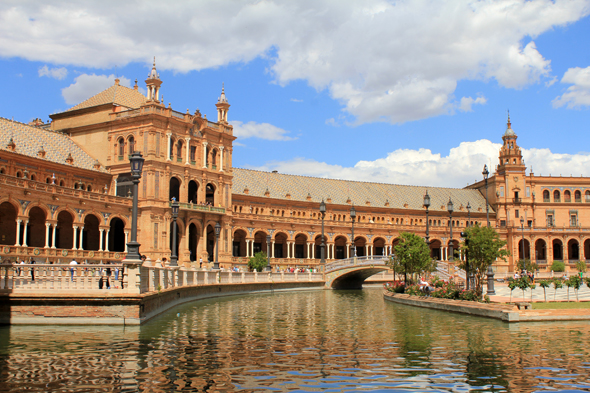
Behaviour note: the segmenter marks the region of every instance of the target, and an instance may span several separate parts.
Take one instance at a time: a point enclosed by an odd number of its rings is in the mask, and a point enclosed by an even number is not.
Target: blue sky
[[[495,167],[508,110],[527,164],[538,175],[590,176],[590,140],[587,129],[590,119],[590,51],[586,45],[590,34],[590,1],[403,1],[230,1],[166,2],[45,2],[9,1],[0,3],[0,70],[3,88],[0,97],[0,116],[24,122],[64,110],[110,86],[117,75],[130,87],[136,78],[142,88],[155,55],[165,102],[180,111],[199,109],[211,119],[216,119],[215,105],[223,82],[230,105],[229,118],[235,128],[234,166],[313,176],[405,184],[460,187],[481,178],[483,164]]]

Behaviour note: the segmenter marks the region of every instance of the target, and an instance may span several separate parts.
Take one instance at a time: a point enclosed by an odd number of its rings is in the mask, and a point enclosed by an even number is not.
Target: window
[[[120,138],[118,142],[118,155],[120,158],[124,156],[124,142],[123,138]]]
[[[578,190],[576,190],[574,194],[575,200],[576,203],[580,203],[581,201],[581,192]]]
[[[193,162],[197,161],[196,160],[196,146],[191,146],[190,151],[190,160]]]
[[[554,226],[553,214],[547,214],[547,226],[550,227]]]
[[[505,227],[506,225],[506,220],[500,220],[500,225],[501,227]]]
[[[586,191],[585,194],[585,200],[587,203],[590,202],[590,191]]]
[[[557,190],[555,190],[553,194],[554,200],[554,202],[560,202],[560,192]]]
[[[577,226],[577,215],[575,214],[571,214],[570,217],[570,226],[574,227]]]
[[[532,220],[528,220],[527,223],[528,227],[531,228],[532,226],[533,221]]]
[[[129,140],[129,154],[132,154],[135,150],[135,142],[133,137],[130,137]]]
[[[504,197],[504,188],[502,185],[500,188],[500,196],[503,197]]]
[[[564,202],[569,203],[571,202],[571,194],[569,190],[566,190],[564,193]]]
[[[515,210],[515,218],[519,218],[519,210]]]
[[[182,160],[182,148],[183,146],[182,141],[179,140],[177,146],[177,160],[180,161]]]
[[[157,249],[158,247],[158,223],[154,223],[153,246],[154,249]]]
[[[530,188],[528,185],[526,188],[526,197],[530,197]]]

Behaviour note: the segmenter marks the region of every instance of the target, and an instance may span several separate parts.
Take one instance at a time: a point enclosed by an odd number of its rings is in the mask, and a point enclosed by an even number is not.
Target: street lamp
[[[322,269],[324,269],[325,263],[325,247],[324,226],[324,221],[326,210],[326,205],[323,199],[322,200],[319,207],[322,219],[322,233],[320,249],[320,253]]]
[[[144,160],[140,152],[136,151],[130,155],[131,172],[133,187],[132,223],[131,234],[131,241],[127,243],[127,255],[125,259],[130,260],[141,260],[139,252],[139,247],[140,245],[137,241],[137,227],[138,205],[138,186],[141,177]]]
[[[453,203],[450,197],[448,204],[447,205],[447,209],[449,213],[450,236],[449,244],[450,256],[449,260],[453,262],[453,239],[452,230],[453,226],[452,222],[453,204]]]
[[[172,235],[172,248],[170,266],[174,267],[179,265],[177,263],[178,258],[177,253],[177,221],[179,209],[179,204],[173,196],[171,205],[172,211],[173,222]]]
[[[213,270],[219,270],[218,253],[218,247],[219,237],[221,229],[221,226],[219,222],[218,221],[215,225],[215,234],[216,238],[215,253],[215,258]]]
[[[266,238],[267,244],[267,262],[266,271],[270,271],[269,272],[272,270],[270,262],[270,248],[271,236],[269,233]]]
[[[524,230],[524,217],[521,217],[520,219],[522,234],[522,251],[523,269],[527,268],[526,267],[525,258],[525,249]]]
[[[356,216],[356,212],[354,206],[352,206],[350,211],[350,215],[352,223],[352,241],[353,257],[356,257],[356,249],[354,239],[354,224]]]
[[[470,213],[471,207],[469,201],[466,207],[466,208],[468,212],[468,219],[466,227],[470,227],[471,223],[470,225]]]
[[[484,176],[485,184],[485,190],[486,210],[486,214],[487,224],[488,228],[490,226],[489,215],[488,196],[488,191],[487,193],[488,187],[488,178],[489,172],[486,164],[484,167],[482,174]]]
[[[425,196],[424,194],[423,205],[426,209],[426,234],[425,238],[426,240],[426,244],[429,245],[429,209],[428,211],[430,204],[430,197],[428,194],[427,189]]]

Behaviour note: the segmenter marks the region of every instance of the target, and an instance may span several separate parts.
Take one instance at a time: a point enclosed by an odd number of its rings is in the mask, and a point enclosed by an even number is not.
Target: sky
[[[590,176],[590,48],[590,0],[510,0],[488,1],[279,0],[143,1],[4,1],[0,2],[0,116],[26,122],[65,110],[112,85],[117,76],[126,87],[138,83],[145,93],[145,82],[155,57],[165,103],[180,112],[199,110],[212,120],[217,119],[215,106],[223,85],[230,107],[228,119],[234,128],[233,166],[291,174],[386,183],[461,188],[482,178],[483,165],[495,169],[509,112],[528,169],[537,175]]]

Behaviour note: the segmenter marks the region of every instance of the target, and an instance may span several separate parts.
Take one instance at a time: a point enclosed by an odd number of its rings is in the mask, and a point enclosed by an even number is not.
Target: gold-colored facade
[[[487,225],[486,206],[489,210],[489,221],[507,241],[512,257],[497,263],[497,271],[511,271],[522,252],[522,235],[525,240],[524,253],[544,268],[550,267],[553,260],[563,260],[570,268],[590,254],[590,243],[584,223],[590,219],[590,178],[528,176],[509,120],[499,157],[499,164],[486,183],[482,180],[463,189],[398,185],[316,178],[233,168],[233,128],[228,122],[229,103],[223,90],[216,104],[218,118],[212,122],[200,113],[177,112],[159,100],[161,81],[154,65],[146,82],[147,97],[140,93],[136,83],[132,89],[120,85],[118,80],[108,89],[64,112],[53,115],[50,125],[36,121],[28,125],[0,118],[0,255],[4,259],[30,259],[67,261],[72,258],[91,261],[119,260],[124,258],[131,225],[131,181],[128,155],[134,151],[140,151],[145,159],[139,190],[138,239],[141,253],[153,260],[170,259],[172,226],[170,202],[173,198],[181,203],[178,219],[178,264],[204,268],[213,260],[216,244],[221,267],[244,265],[256,251],[269,251],[273,267],[319,266],[322,222],[318,204],[324,199],[327,206],[324,223],[326,261],[353,256],[382,255],[391,253],[400,233],[407,230],[426,237],[427,226],[433,258],[448,260],[450,241],[458,249],[461,232],[469,223]],[[426,192],[432,197],[428,217],[422,201]],[[453,201],[454,211],[451,217],[446,209],[449,200]],[[353,205],[357,213],[353,228],[350,212]],[[217,222],[222,226],[217,240],[214,229]]]

